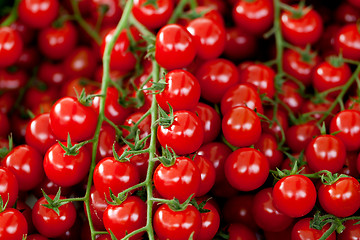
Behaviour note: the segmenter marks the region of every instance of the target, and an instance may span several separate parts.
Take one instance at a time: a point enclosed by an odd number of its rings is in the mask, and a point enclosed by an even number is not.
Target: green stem
[[[104,117],[104,121],[105,121],[115,129],[116,133],[118,136],[122,136],[122,132],[116,124],[106,117]]]
[[[150,31],[143,25],[139,22],[138,23],[137,19],[131,14],[130,13],[129,22],[133,25],[144,35],[150,36],[154,38],[155,40],[155,35]],[[145,41],[147,39],[146,37]]]
[[[185,5],[187,4],[189,0],[180,0],[180,1],[177,6],[173,12],[173,13],[168,22],[168,24],[171,24],[176,23],[176,22],[181,15],[182,15]]]
[[[147,227],[144,227],[140,228],[128,234],[123,238],[120,240],[126,240],[135,235],[139,233],[144,231],[148,231],[148,228]]]
[[[193,11],[197,6],[197,1],[195,0],[189,0],[190,7]]]
[[[10,25],[17,20],[18,16],[18,6],[21,0],[15,0],[14,5],[12,8],[10,13],[8,17],[2,22],[0,26],[8,26]]]
[[[336,230],[337,226],[337,224],[333,223],[332,223],[329,229],[323,234],[319,240],[324,240],[328,239],[329,236]]]
[[[281,29],[280,19],[281,9],[281,5],[280,0],[274,0],[274,29],[276,29],[275,33],[276,49],[276,56],[277,74],[283,74],[282,60],[283,56],[283,54],[284,40],[282,36]]]

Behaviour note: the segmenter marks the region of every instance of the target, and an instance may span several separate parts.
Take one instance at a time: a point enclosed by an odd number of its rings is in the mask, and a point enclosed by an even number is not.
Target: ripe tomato
[[[7,91],[18,90],[25,85],[28,80],[28,77],[24,70],[19,69],[13,72],[11,72],[5,69],[0,69],[0,90],[3,91]]]
[[[149,3],[145,0],[135,0],[133,5],[132,12],[137,20],[145,26],[150,29],[156,29],[165,25],[170,18],[173,11],[173,1],[169,0],[158,0],[154,3]]]
[[[356,239],[360,237],[360,226],[357,224],[358,220],[348,220],[344,223],[345,229],[341,234],[340,233],[337,237],[338,240],[345,240]]]
[[[102,194],[100,195],[106,196],[106,199],[110,200],[110,194],[109,190],[110,188],[116,197],[120,192],[138,183],[140,178],[139,173],[137,169],[134,165],[129,162],[120,162],[116,160],[112,157],[107,157],[98,162],[94,170],[93,179],[95,188]]]
[[[100,130],[98,141],[98,145],[97,149],[96,160],[97,162],[106,157],[112,157],[113,155],[113,144],[115,149],[117,152],[120,148],[120,144],[116,141],[117,139],[116,133],[115,129],[111,126],[107,124],[103,124]]]
[[[56,143],[45,153],[43,164],[45,173],[49,179],[60,186],[66,186],[64,187],[72,186],[80,182],[85,178],[89,170],[90,165],[91,161],[91,155],[86,147],[81,147],[78,152],[76,156],[70,155],[66,155],[65,152],[58,142]],[[65,142],[61,143],[66,146],[68,144]],[[72,144],[75,145],[75,143]]]
[[[273,189],[273,202],[278,211],[286,215],[294,218],[303,216],[310,212],[314,206],[316,201],[316,190],[314,185],[310,179],[302,175],[290,175],[279,180],[275,185]]]
[[[278,95],[279,99],[294,113],[298,113],[300,110],[303,104],[304,98],[300,95],[299,90],[299,86],[295,83],[289,80],[287,80],[282,84],[280,92]]]
[[[351,177],[347,177],[345,178],[341,178],[333,184],[329,185],[321,185],[318,191],[318,195],[320,204],[325,211],[338,217],[347,217],[352,215],[359,209],[360,205],[360,184],[355,178]]]
[[[286,137],[286,142],[289,147],[296,153],[301,152],[310,143],[314,136],[316,136],[320,134],[320,130],[319,129],[315,124],[314,122],[310,122],[306,123],[292,126],[285,131]]]
[[[97,113],[90,107],[85,106],[80,103],[76,98],[72,97],[64,97],[55,102],[51,109],[50,114],[50,126],[52,130],[56,137],[60,140],[66,140],[69,133],[72,141],[81,141],[90,139],[94,134],[97,122]],[[82,127],[86,125],[86,128]]]
[[[281,28],[284,38],[292,44],[299,46],[305,46],[308,44],[313,44],[319,40],[322,34],[323,30],[323,22],[321,16],[313,9],[307,9],[299,10],[299,8],[296,4],[294,7],[297,11],[302,11],[300,12],[292,13],[288,11],[284,11],[281,15],[280,19],[281,23]]]
[[[240,28],[245,30],[254,34],[260,35],[266,32],[271,26],[273,22],[274,14],[273,4],[271,0],[258,0],[252,1],[240,0],[234,5],[232,15],[235,22]]]
[[[219,113],[217,113],[215,109],[212,107],[206,104],[199,102],[193,111],[199,118],[201,121],[204,131],[204,137],[203,144],[208,143],[216,139],[221,129],[221,119]]]
[[[28,235],[26,239],[27,240],[47,240],[49,239],[39,234],[30,234],[32,235]]]
[[[7,206],[8,208],[13,206],[17,199],[18,195],[18,184],[15,176],[9,169],[4,167],[0,167],[0,196],[4,204],[7,202]]]
[[[191,110],[199,103],[201,89],[198,81],[190,72],[183,70],[174,70],[166,74],[165,79],[166,85],[163,91],[155,95],[158,103],[161,108],[168,112],[169,108],[168,104],[170,104],[174,111],[183,110]]]
[[[76,218],[76,210],[72,202],[67,203],[59,207],[59,215],[53,210],[42,205],[48,203],[44,196],[37,201],[33,207],[32,214],[32,220],[35,227],[38,232],[46,237],[52,238],[61,236],[63,234],[72,227],[75,222]],[[52,200],[56,197],[53,195],[48,195]],[[65,199],[64,197],[60,197],[60,199]]]
[[[279,232],[284,230],[292,224],[293,220],[294,219],[278,211],[274,205],[273,200],[273,188],[265,188],[256,194],[254,199],[252,213],[253,211],[255,222],[256,220],[257,225],[265,231]]]
[[[175,111],[174,114],[174,121],[169,127],[159,126],[157,130],[157,137],[161,145],[165,148],[166,146],[172,149],[175,153],[179,155],[183,155],[195,152],[199,148],[203,142],[204,135],[204,131],[199,118],[193,113],[189,111]]]
[[[230,184],[235,188],[241,191],[250,191],[258,188],[265,183],[269,173],[269,165],[267,160],[265,156],[260,152],[252,148],[240,148],[229,155],[225,162],[224,171],[225,169],[225,175]]]
[[[117,1],[115,0],[86,0],[86,3],[82,5],[88,4],[89,5],[91,18],[95,23],[101,19],[102,19],[102,23],[105,25],[109,25],[110,26],[115,24],[119,21],[121,17],[122,11]],[[102,13],[106,8],[107,10],[104,14]]]
[[[226,42],[225,46],[224,53],[226,57],[232,60],[239,60],[251,58],[253,56],[257,49],[257,39],[251,34],[238,27],[234,27],[230,28],[226,28]]]
[[[193,194],[197,194],[198,190],[201,183],[201,174],[196,164],[190,159],[186,157],[177,157],[173,166],[168,167],[161,164],[155,169],[153,177],[154,184],[157,191],[160,195],[168,199],[176,198],[181,202],[185,201]]]
[[[272,135],[267,133],[263,133],[260,137],[257,143],[255,143],[254,147],[264,154],[267,159],[268,160],[270,169],[274,170],[278,167],[280,166],[284,159],[283,160],[283,155],[281,151],[277,148],[279,147],[276,138]]]
[[[94,227],[98,230],[103,230],[105,229],[103,221],[103,215],[106,209],[109,204],[106,201],[104,195],[103,195],[93,186],[92,186],[90,191],[90,195],[89,200],[91,217],[93,221]],[[86,206],[84,202],[84,208],[86,214]]]
[[[355,60],[360,60],[360,34],[358,30],[358,26],[354,23],[355,24],[350,24],[346,25],[340,29],[335,39],[335,48],[338,53],[341,52],[345,58],[347,58]]]
[[[196,196],[202,196],[208,193],[213,186],[215,182],[216,173],[215,172],[215,168],[210,160],[205,157],[200,155],[196,155],[193,159],[193,160],[195,164],[198,168],[200,173],[201,179],[198,190],[197,191],[195,195]]]
[[[179,25],[175,24],[169,24],[160,29],[156,36],[155,49],[155,58],[159,65],[169,70],[186,67],[192,62],[195,57],[196,53],[196,45],[194,40],[191,34],[183,27]]]
[[[239,80],[238,72],[236,66],[231,62],[227,60],[223,59],[216,59],[204,62],[197,70],[195,75],[200,83],[201,89],[201,97],[213,103],[217,103],[221,101],[221,99],[227,90],[232,86],[236,85]]]
[[[244,225],[239,223],[231,223],[227,230],[229,235],[229,239],[244,240],[256,240],[257,238],[255,232],[250,229]]]
[[[67,77],[71,78],[72,77],[83,77],[92,78],[96,68],[97,58],[95,54],[90,48],[83,46],[79,47],[78,47],[71,52],[64,60],[63,64],[65,73]]]
[[[282,130],[285,134],[286,133],[289,126],[288,117],[286,112],[280,108],[275,113],[275,117],[274,115],[274,111],[272,108],[268,108],[270,109],[265,110],[265,115],[268,119],[272,120],[276,119],[278,121],[274,121],[271,123],[265,121],[261,123],[262,129],[263,132],[271,134],[277,138],[278,139],[282,139]]]
[[[20,1],[18,8],[18,12],[20,20],[30,27],[35,28],[43,28],[49,25],[54,21],[58,14],[59,10],[59,5],[60,5],[58,0],[45,0],[41,1],[35,0],[27,0],[23,1]]]
[[[197,239],[200,232],[201,226],[201,216],[198,210],[192,205],[188,205],[186,209],[181,211],[174,211],[170,209],[168,205],[164,204],[158,208],[154,215],[153,222],[154,229],[157,236],[160,240],[165,240],[170,238],[173,240],[180,240],[189,239],[189,238],[193,232],[193,239]]]
[[[203,208],[203,209],[208,210],[210,211],[205,213],[200,213],[201,215],[202,225],[197,239],[200,240],[204,240],[213,239],[216,234],[218,231],[220,223],[220,216],[218,211],[218,207],[215,200],[209,199],[211,200],[207,201]],[[199,205],[202,201],[207,200],[207,198],[206,196],[201,198],[196,199],[196,200]]]
[[[341,131],[335,135],[345,144],[346,150],[351,151],[357,151],[360,147],[360,141],[358,141],[360,138],[360,112],[355,110],[343,110],[333,117],[330,124],[330,132],[334,132]]]
[[[301,240],[305,239],[310,240],[315,240],[320,239],[323,234],[330,228],[330,224],[326,224],[323,228],[322,230],[318,230],[311,228],[310,227],[310,222],[311,218],[303,218],[298,221],[294,226],[292,230],[291,237],[292,240]],[[336,235],[334,231],[327,239],[328,240],[336,240]]]
[[[249,146],[256,143],[259,139],[261,134],[261,124],[260,119],[254,111],[246,107],[240,106],[230,110],[230,111],[226,113],[222,120],[222,129],[225,139],[231,144],[237,147],[242,147]]]
[[[19,58],[23,48],[23,42],[21,38],[19,33],[15,30],[9,27],[0,27],[0,67],[7,67],[15,63],[18,59]]]
[[[323,170],[327,170],[333,173],[340,171],[345,163],[346,155],[346,150],[345,146],[339,138],[335,136],[329,135],[323,135],[315,138],[308,144],[305,153],[308,164],[311,170],[315,172]]]
[[[1,125],[0,132],[0,137],[4,137],[3,138],[7,137],[10,131],[10,125],[9,120],[6,114],[1,112],[0,113],[0,127]]]
[[[40,153],[34,148],[27,145],[20,145],[16,147],[2,160],[1,165],[7,168],[13,172],[18,182],[19,190],[26,191],[32,189],[39,184],[42,180],[44,175],[44,171],[42,165],[43,159]]]
[[[146,205],[139,197],[135,196],[130,196],[123,202],[119,205],[108,205],[103,215],[103,219],[105,227],[108,232],[112,231],[117,239],[121,239],[126,236],[126,234],[145,226],[146,224]],[[143,231],[130,238],[132,240],[141,238]]]
[[[20,211],[10,208],[12,209],[7,209],[4,211],[0,213],[0,239],[9,240],[16,240],[23,239],[24,235],[28,234],[28,227],[27,222],[25,218],[21,213]]]

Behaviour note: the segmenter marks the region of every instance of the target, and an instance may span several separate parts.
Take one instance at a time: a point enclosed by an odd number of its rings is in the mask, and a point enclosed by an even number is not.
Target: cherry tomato
[[[42,190],[49,195],[56,195],[56,194],[59,190],[60,186],[50,180],[45,176],[43,179],[43,181],[38,185],[36,187],[33,191],[34,195],[38,198],[40,198],[44,195],[43,194]],[[73,190],[71,187],[61,187],[61,195],[64,196],[69,196],[72,194]]]
[[[347,177],[345,178],[341,178],[333,184],[329,185],[321,185],[318,191],[319,202],[321,206],[325,211],[338,217],[347,217],[352,215],[359,209],[360,205],[360,184],[355,178],[351,177]]]
[[[355,224],[359,221],[355,220],[346,220],[344,224],[345,228],[343,232],[337,236],[337,239],[340,240],[350,240],[360,238],[360,226],[357,224]]]
[[[263,132],[271,134],[277,138],[278,139],[283,139],[282,132],[285,134],[286,133],[289,126],[288,117],[286,112],[280,108],[274,114],[274,109],[269,109],[265,110],[265,115],[268,119],[272,120],[272,123],[265,121],[261,123]],[[273,120],[275,119],[276,121]]]
[[[12,207],[16,201],[18,196],[18,184],[15,176],[9,169],[4,167],[0,167],[0,196],[4,204],[7,203],[7,207]]]
[[[269,164],[265,156],[260,152],[252,148],[240,148],[229,155],[225,162],[224,171],[225,169],[225,175],[230,184],[235,188],[241,191],[250,191],[258,188],[265,183],[269,173]]]
[[[28,76],[27,75],[23,70],[19,69],[13,72],[11,72],[5,69],[0,69],[0,91],[7,91],[18,90],[25,85],[28,80]]]
[[[294,218],[303,216],[310,212],[314,206],[316,201],[316,190],[314,185],[310,179],[302,175],[290,175],[279,180],[275,185],[273,189],[273,202],[278,211],[286,215]]]
[[[289,80],[287,80],[282,84],[280,92],[278,96],[281,101],[294,113],[298,113],[300,110],[303,104],[304,98],[300,95],[299,90],[299,86],[295,83]]]
[[[242,29],[237,27],[233,27],[231,28],[226,28],[226,42],[225,46],[224,53],[226,57],[232,60],[238,60],[247,59],[253,56],[255,53],[257,49],[257,39],[251,34],[250,34]]]
[[[259,139],[261,134],[261,124],[260,119],[254,111],[246,107],[240,106],[230,110],[230,111],[226,113],[222,120],[222,130],[225,138],[228,142],[234,146],[238,147],[242,147],[249,146],[256,143]]]
[[[219,113],[217,113],[215,109],[208,105],[203,103],[199,102],[193,111],[198,116],[202,123],[204,131],[204,137],[203,144],[208,143],[216,139],[220,131],[221,125],[221,121]]]
[[[65,72],[67,77],[84,77],[91,78],[95,71],[96,67],[97,59],[95,55],[90,48],[86,47],[82,46],[84,47],[79,47],[75,49],[65,58],[63,63],[64,69]]]
[[[12,209],[7,209],[4,211],[0,213],[0,239],[12,240],[16,240],[23,239],[24,236],[28,233],[28,229],[27,222],[25,218],[21,213],[20,211],[10,208]]]
[[[26,239],[29,240],[47,240],[49,239],[39,234],[30,234],[32,235],[28,235]]]
[[[183,27],[179,25],[175,24],[169,24],[160,29],[156,36],[155,49],[155,58],[159,65],[169,70],[186,67],[192,62],[196,54],[196,44],[191,34]]]
[[[198,190],[195,195],[197,197],[202,196],[209,192],[210,190],[213,186],[215,182],[216,172],[215,173],[215,168],[210,160],[203,156],[199,155],[194,155],[193,160],[195,164],[198,168],[200,173],[201,179],[200,184]]]
[[[322,230],[318,230],[311,228],[310,227],[310,222],[311,218],[303,218],[298,221],[294,226],[292,230],[291,237],[292,240],[301,240],[305,239],[310,240],[315,240],[320,239],[323,234],[330,228],[330,224],[326,224],[323,228]],[[328,240],[336,240],[336,235],[334,231],[327,239]]]
[[[10,125],[9,120],[6,114],[1,112],[0,113],[0,127],[1,125],[0,132],[0,137],[3,137],[6,138],[10,131]]]
[[[175,111],[174,114],[174,121],[169,127],[159,126],[157,130],[157,137],[161,145],[165,148],[166,146],[172,149],[175,153],[179,155],[183,155],[195,152],[199,148],[203,142],[204,135],[204,131],[200,120],[194,113],[187,111]]]
[[[30,27],[35,28],[43,28],[49,25],[54,21],[58,14],[59,10],[59,5],[60,5],[58,0],[44,0],[40,1],[36,0],[25,0],[20,2],[18,8],[18,12],[20,20]]]
[[[109,204],[106,201],[104,196],[93,186],[92,185],[90,192],[89,202],[90,208],[91,217],[95,228],[99,230],[101,230],[105,229],[103,221],[103,215],[106,209]],[[84,202],[84,207],[86,213],[86,206]]]
[[[295,125],[287,129],[286,133],[285,131],[286,137],[286,142],[287,144],[295,153],[300,152],[310,143],[314,136],[320,135],[320,131],[318,127],[316,126],[314,122],[309,122],[303,124]]]
[[[54,64],[50,62],[42,62],[39,66],[38,73],[37,75],[39,79],[40,80],[44,82],[49,86],[54,85],[58,86],[63,84],[67,80],[65,74],[62,64]]]
[[[14,174],[18,182],[19,190],[26,191],[32,189],[38,185],[42,180],[44,175],[44,171],[42,165],[43,159],[40,153],[34,148],[27,145],[20,145],[16,147],[2,160],[1,165],[10,169]]]
[[[113,144],[115,149],[117,152],[120,148],[120,144],[116,141],[117,139],[116,133],[115,129],[111,126],[107,124],[103,124],[100,130],[100,131],[98,139],[98,144],[96,158],[97,162],[106,157],[112,157],[113,155]]]
[[[111,230],[117,239],[121,239],[126,236],[126,234],[130,233],[146,225],[146,204],[138,197],[134,196],[130,196],[123,202],[119,205],[108,205],[103,215],[103,219],[105,227],[108,232]],[[130,238],[131,240],[138,239],[142,236],[144,232],[142,232],[137,234]]]
[[[92,18],[95,23],[101,19],[102,19],[102,23],[105,25],[112,25],[116,24],[120,20],[122,12],[121,8],[116,0],[89,0],[88,2],[90,1],[89,5],[90,11],[89,11]]]
[[[218,206],[217,206],[215,201],[211,199],[206,202],[206,203],[203,208],[204,209],[209,211],[210,212],[201,213],[202,226],[201,227],[200,232],[197,239],[200,240],[204,240],[213,239],[217,232],[219,228],[220,222],[220,216],[218,210]],[[195,200],[199,203],[197,204],[201,204],[201,202],[207,200],[206,196]]]
[[[72,97],[65,97],[58,100],[52,107],[50,113],[50,126],[53,132],[58,139],[62,140],[66,140],[69,134],[72,141],[78,141],[87,140],[91,138],[94,134],[97,122],[97,113],[90,107],[84,105],[79,102],[76,98]],[[86,128],[82,127],[86,125]]]
[[[16,62],[20,56],[22,52],[23,48],[23,42],[21,38],[19,33],[15,30],[9,27],[0,27],[0,67],[6,67],[10,66]]]
[[[44,196],[37,201],[33,207],[32,214],[32,220],[34,225],[39,233],[49,238],[58,237],[62,235],[74,225],[76,218],[76,210],[72,202],[67,203],[63,205],[58,208],[60,214],[58,214],[52,209],[48,208],[42,205],[48,203]],[[48,195],[52,200],[56,197],[53,195]],[[60,197],[60,199],[65,199],[64,197]]]
[[[360,60],[360,46],[359,48],[360,40],[360,33],[359,33],[357,24],[353,23],[355,24],[350,24],[346,25],[340,29],[335,39],[335,48],[338,53],[342,53],[345,58],[347,58],[355,60]]]
[[[181,202],[186,201],[192,194],[196,194],[198,190],[201,183],[201,174],[197,166],[193,161],[188,158],[184,157],[177,157],[174,164],[168,167],[162,164],[161,164],[155,169],[153,177],[154,184],[156,189],[160,195],[168,199],[176,198]]]
[[[283,160],[283,155],[281,151],[277,148],[279,147],[276,138],[272,135],[267,133],[263,133],[260,137],[257,143],[255,143],[254,147],[264,154],[267,159],[268,160],[270,169],[274,170],[278,167],[280,166],[284,159]]]
[[[304,103],[301,109],[301,114],[309,113],[311,118],[315,120],[319,120],[323,117],[323,113],[321,112],[326,112],[329,108],[333,102],[333,98],[325,98],[324,101],[319,103],[315,100],[314,102],[310,99]],[[324,120],[327,127],[331,124],[330,123],[332,116],[330,115]],[[337,104],[331,113],[334,115],[338,112],[339,112],[340,108]]]
[[[170,238],[173,240],[181,240],[188,239],[193,233],[193,239],[197,239],[200,232],[201,226],[201,216],[198,210],[192,205],[188,205],[185,210],[179,211],[175,211],[169,208],[169,205],[164,204],[155,212],[153,220],[153,224],[155,232],[159,240],[165,240]]]
[[[257,238],[255,232],[254,232],[250,229],[244,225],[239,223],[232,223],[228,228],[229,239],[232,240],[234,239],[239,240],[256,240]]]

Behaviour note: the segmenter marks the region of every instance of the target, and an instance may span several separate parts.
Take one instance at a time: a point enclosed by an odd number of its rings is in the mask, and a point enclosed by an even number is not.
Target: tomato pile
[[[0,240],[103,240],[110,239],[209,240],[213,239],[248,240],[291,240],[360,239],[360,97],[360,4],[358,0],[329,1],[265,0],[11,0],[0,2]]]

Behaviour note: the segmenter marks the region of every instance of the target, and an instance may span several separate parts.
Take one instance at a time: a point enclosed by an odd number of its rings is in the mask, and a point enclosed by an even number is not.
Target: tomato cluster
[[[0,240],[89,240],[124,239],[177,240],[246,239],[287,240],[360,239],[359,211],[360,203],[360,5],[358,0],[331,1],[325,4],[318,1],[274,0],[5,0],[0,3]]]

